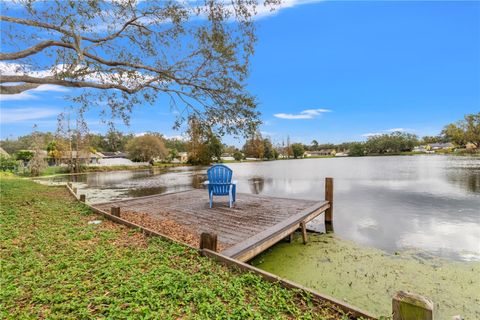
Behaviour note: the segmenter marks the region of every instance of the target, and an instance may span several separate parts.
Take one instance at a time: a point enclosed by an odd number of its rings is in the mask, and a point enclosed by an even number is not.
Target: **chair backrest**
[[[207,170],[207,174],[209,183],[209,191],[213,191],[213,195],[228,195],[232,179],[233,171],[225,165],[214,165]]]

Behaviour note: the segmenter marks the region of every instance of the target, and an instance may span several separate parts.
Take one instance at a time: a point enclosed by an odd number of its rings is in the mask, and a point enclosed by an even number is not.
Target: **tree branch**
[[[37,21],[19,18],[10,17],[6,16],[0,16],[0,21],[2,21],[20,24],[26,25],[28,26],[39,27],[56,31],[65,35],[75,38],[76,35],[74,33],[55,25]],[[120,36],[123,31],[130,25],[131,25],[141,17],[135,17],[124,23],[124,24],[118,31],[112,34],[105,37],[96,39],[90,37],[80,36],[81,39],[89,42],[98,43],[108,41]]]
[[[68,80],[58,79],[51,77],[40,78],[23,75],[0,75],[0,83],[19,82],[25,82],[27,85],[11,86],[19,89],[23,86],[27,86],[30,84],[36,84],[38,88],[38,86],[44,84],[50,84],[63,86],[67,87],[82,88],[111,89],[117,89],[125,92],[131,94],[135,93],[145,87],[143,84],[134,88],[129,88],[125,86],[117,84],[110,83],[106,84],[86,81],[74,81]],[[7,91],[3,92],[3,90],[10,86],[2,86],[2,94],[14,94]],[[19,93],[33,88],[26,88],[23,90],[15,93]]]
[[[59,46],[67,48],[72,48],[74,49],[73,45],[67,43],[56,41],[51,40],[47,40],[37,44],[27,49],[21,51],[10,53],[0,53],[0,60],[15,60],[27,57],[28,56],[33,55],[45,49],[46,48],[53,46]]]
[[[26,83],[25,84],[10,86],[6,86],[0,85],[0,94],[19,94],[25,91],[33,89],[38,87],[41,84]]]

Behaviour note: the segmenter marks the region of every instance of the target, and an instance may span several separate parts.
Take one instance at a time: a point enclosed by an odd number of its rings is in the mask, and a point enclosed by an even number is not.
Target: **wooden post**
[[[115,216],[120,217],[120,207],[111,207],[111,214]]]
[[[86,202],[86,198],[85,194],[80,194],[79,199],[81,202]]]
[[[295,232],[292,232],[288,237],[288,242],[291,243],[294,241],[294,236]]]
[[[407,292],[399,291],[394,296],[392,300],[392,308],[393,316],[392,320],[434,320],[434,306],[433,302],[429,299],[425,297],[412,293]]]
[[[72,189],[73,193],[76,194],[77,192],[77,188],[75,187],[73,188]]]
[[[209,249],[209,250],[217,252],[217,236],[216,234],[206,233],[202,233],[200,239],[200,249]]]
[[[306,244],[308,239],[307,236],[306,224],[305,222],[301,222],[300,225],[302,234],[303,244]]]
[[[333,178],[329,177],[328,177],[326,178],[325,179],[325,200],[329,202],[330,206],[331,207],[326,210],[324,215],[325,217],[325,227],[327,232],[329,232],[333,231]]]

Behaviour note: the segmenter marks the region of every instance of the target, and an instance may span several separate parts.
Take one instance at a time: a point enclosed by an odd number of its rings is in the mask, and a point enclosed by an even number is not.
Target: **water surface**
[[[334,230],[337,235],[360,244],[378,248],[391,253],[412,248],[439,256],[457,260],[480,260],[480,158],[430,155],[420,156],[406,156],[308,159],[281,161],[237,163],[228,164],[234,171],[234,177],[238,182],[238,192],[262,194],[281,197],[316,199],[324,199],[324,177],[334,177]],[[198,187],[206,179],[204,167],[183,167],[160,170],[96,173],[67,177],[56,177],[54,181],[63,182],[67,179],[73,179],[78,187],[84,189],[90,202],[97,202],[180,191]],[[323,226],[321,219],[309,226],[322,232]]]
[[[324,199],[324,178],[334,177],[334,235],[310,235],[308,245],[301,244],[299,235],[294,243],[279,243],[254,259],[251,264],[357,306],[377,315],[390,315],[392,295],[399,290],[411,291],[432,298],[436,305],[436,318],[451,319],[453,315],[461,315],[467,319],[480,319],[480,226],[480,158],[427,155],[423,156],[407,156],[309,159],[228,164],[233,170],[239,192],[308,199]],[[69,178],[86,195],[89,202],[97,202],[180,191],[200,187],[206,176],[206,167],[184,167],[158,170],[98,173],[53,178],[50,182],[65,183]],[[323,232],[322,216],[309,226]]]

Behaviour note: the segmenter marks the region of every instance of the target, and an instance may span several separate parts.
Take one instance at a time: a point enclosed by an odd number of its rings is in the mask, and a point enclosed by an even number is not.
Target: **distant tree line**
[[[420,139],[414,134],[403,132],[396,132],[370,136],[363,142],[346,142],[338,144],[321,144],[314,140],[308,145],[300,143],[290,143],[289,136],[286,143],[274,145],[270,139],[263,136],[258,130],[247,136],[245,143],[241,149],[223,144],[220,136],[196,117],[190,117],[188,122],[189,126],[186,139],[167,138],[157,132],[150,132],[138,137],[133,134],[126,134],[111,129],[105,135],[89,133],[81,118],[76,118],[71,126],[69,117],[60,116],[57,132],[53,133],[49,132],[42,133],[35,130],[32,134],[21,136],[16,139],[7,139],[0,141],[0,146],[17,160],[29,165],[32,172],[39,172],[44,166],[39,151],[46,151],[48,158],[56,162],[66,153],[70,155],[69,163],[71,171],[78,171],[81,165],[79,161],[79,152],[127,152],[130,159],[134,161],[152,162],[158,160],[172,161],[182,152],[188,152],[188,162],[195,165],[201,164],[207,165],[214,161],[221,161],[222,155],[227,154],[238,161],[247,158],[252,158],[269,160],[295,158],[302,158],[306,151],[323,151],[328,154],[329,150],[337,152],[345,152],[352,156],[358,156],[380,154],[395,154],[412,151],[415,146],[439,143],[452,142],[457,148],[463,148],[470,144],[476,148],[480,147],[480,113],[466,115],[462,120],[446,125],[440,134],[436,136],[426,136]],[[2,156],[1,166],[11,168],[15,163]],[[75,160],[73,154],[77,156]]]

